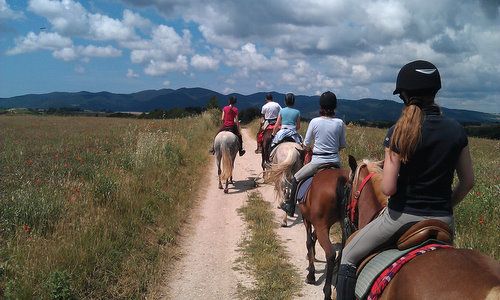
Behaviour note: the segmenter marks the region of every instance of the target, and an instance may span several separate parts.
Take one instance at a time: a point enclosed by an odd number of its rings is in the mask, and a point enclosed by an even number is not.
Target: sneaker
[[[243,148],[242,150],[239,150],[239,156],[243,156],[246,152]]]

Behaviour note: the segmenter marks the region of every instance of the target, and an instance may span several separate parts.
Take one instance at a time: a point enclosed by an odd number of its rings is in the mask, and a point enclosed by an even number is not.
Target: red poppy
[[[23,228],[24,232],[29,233],[31,232],[31,229],[29,225],[25,224],[24,223]]]

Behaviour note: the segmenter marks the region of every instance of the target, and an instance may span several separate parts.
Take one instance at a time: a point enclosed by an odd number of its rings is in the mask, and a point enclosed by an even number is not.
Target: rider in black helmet
[[[320,117],[314,118],[309,124],[304,141],[305,148],[310,149],[313,143],[312,156],[311,162],[303,166],[292,178],[292,188],[289,198],[280,207],[290,216],[294,215],[296,202],[295,195],[299,180],[303,180],[315,174],[318,169],[327,165],[330,166],[340,167],[340,150],[346,147],[345,125],[341,119],[335,117],[335,110],[337,106],[337,99],[334,93],[327,91],[322,94],[319,99],[320,111]]]
[[[388,130],[384,143],[385,151],[382,186],[382,191],[390,197],[387,206],[378,217],[360,230],[345,247],[342,253],[341,263],[338,274],[337,289],[337,299],[355,299],[356,269],[361,260],[376,248],[392,240],[401,227],[426,219],[437,219],[448,224],[453,231],[453,209],[467,194],[473,185],[472,164],[468,146],[468,140],[464,129],[458,122],[442,115],[440,108],[434,102],[435,95],[441,87],[441,81],[438,69],[430,62],[419,60],[408,63],[400,69],[396,82],[396,88],[393,94],[399,94],[405,105],[400,118],[395,125]],[[455,170],[460,182],[452,188]]]

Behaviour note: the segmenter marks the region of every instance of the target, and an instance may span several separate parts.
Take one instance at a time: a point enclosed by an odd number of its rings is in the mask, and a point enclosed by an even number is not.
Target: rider
[[[229,105],[225,106],[222,111],[222,115],[221,118],[222,124],[218,132],[225,131],[229,131],[233,133],[238,137],[239,141],[239,155],[242,156],[247,152],[243,148],[243,143],[242,136],[240,132],[239,122],[238,117],[238,110],[235,105],[237,101],[236,96],[230,96],[228,101]],[[209,152],[213,155],[215,153],[213,145]]]
[[[405,105],[397,123],[388,130],[384,143],[385,151],[382,186],[383,193],[390,196],[387,208],[374,220],[359,231],[343,250],[337,285],[337,299],[355,299],[356,267],[368,253],[388,241],[392,240],[396,232],[404,225],[426,219],[437,219],[446,223],[453,229],[453,209],[467,194],[473,186],[473,173],[467,138],[464,128],[457,122],[442,115],[439,107],[434,102],[435,95],[441,87],[441,81],[438,69],[430,62],[420,60],[407,63],[398,73],[394,94],[399,94]],[[459,180],[458,184],[452,189],[455,169]]]
[[[290,216],[294,215],[296,201],[295,198],[298,182],[313,175],[320,168],[326,166],[334,166],[340,169],[340,150],[346,147],[346,142],[345,125],[341,119],[335,117],[335,110],[337,106],[337,100],[336,96],[333,92],[327,91],[322,94],[319,101],[320,107],[320,116],[311,120],[309,124],[304,142],[305,147],[310,149],[312,144],[314,144],[312,158],[311,162],[302,167],[292,178],[292,188],[289,197],[280,207]]]
[[[287,93],[285,96],[285,103],[287,107],[280,110],[276,123],[275,127],[273,129],[272,136],[274,136],[271,146],[271,148],[277,145],[281,141],[285,138],[290,137],[297,143],[302,144],[302,138],[298,132],[296,131],[300,129],[300,114],[299,110],[293,108],[295,101],[295,95],[292,93]]]
[[[254,153],[262,153],[262,145],[263,133],[269,125],[272,125],[276,123],[281,107],[279,104],[273,101],[273,97],[271,93],[266,94],[266,104],[262,106],[260,124],[260,129],[257,135],[257,148]]]

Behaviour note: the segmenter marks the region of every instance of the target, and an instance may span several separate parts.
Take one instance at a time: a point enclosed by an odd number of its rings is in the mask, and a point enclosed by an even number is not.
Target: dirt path
[[[194,212],[189,228],[184,232],[180,242],[182,253],[179,260],[174,267],[171,277],[161,293],[172,299],[235,299],[238,284],[249,285],[253,279],[235,269],[235,260],[239,257],[238,244],[241,240],[246,226],[236,210],[244,205],[247,198],[247,191],[254,189],[254,179],[261,174],[260,155],[254,154],[255,140],[244,128],[243,133],[244,143],[247,153],[242,157],[237,157],[233,177],[235,181],[234,186],[230,185],[229,194],[224,194],[218,187],[215,159],[207,173],[206,191]],[[307,264],[305,242],[305,230],[301,221],[297,219],[291,227],[278,229],[278,234],[285,243],[290,255],[291,261],[299,270],[301,278],[305,280]],[[324,282],[324,263],[318,262],[316,265],[318,286],[303,284],[300,298],[311,299],[323,299],[322,289]],[[281,211],[275,208],[277,204],[274,199],[273,187],[269,185],[260,185],[258,189],[266,200],[271,202],[277,218],[281,218]],[[317,259],[324,261],[324,252],[317,244]]]

